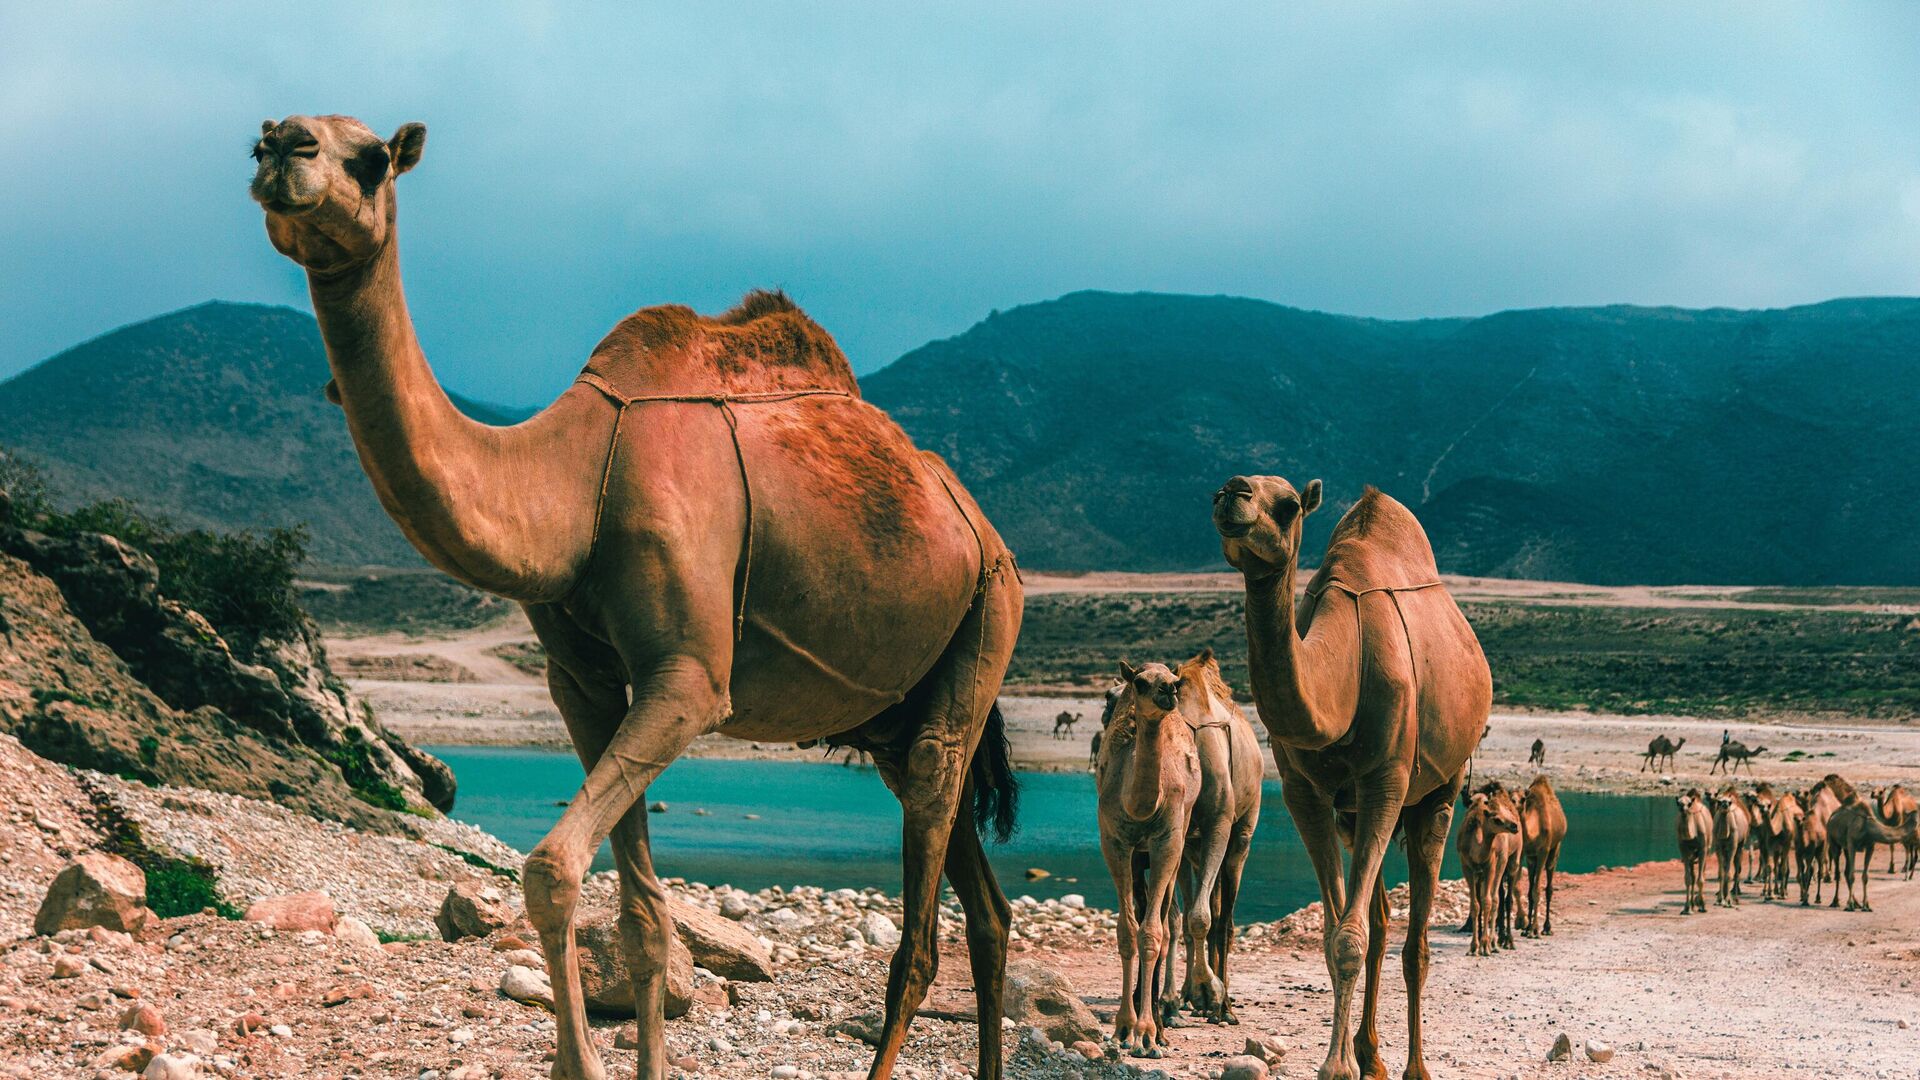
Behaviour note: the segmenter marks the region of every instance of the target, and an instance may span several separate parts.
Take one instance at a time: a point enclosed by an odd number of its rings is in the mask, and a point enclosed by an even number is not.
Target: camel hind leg
[[[1431,909],[1453,814],[1454,797],[1461,781],[1457,776],[1451,785],[1444,785],[1416,805],[1403,819],[1409,870],[1410,894],[1406,941],[1403,947],[1403,972],[1407,989],[1408,1060],[1403,1075],[1404,1080],[1429,1080],[1423,1057],[1421,1001],[1430,960],[1428,938]]]
[[[996,701],[1021,620],[1021,593],[992,573],[931,672],[897,708],[920,712],[919,722],[901,717],[911,741],[882,748],[874,758],[902,806],[903,935],[890,963],[882,1030],[868,1080],[887,1080],[904,1045],[906,1030],[938,971],[937,928],[939,886],[964,787]],[[982,1059],[981,1080],[997,1080],[1001,1061]],[[983,1051],[995,1040],[982,1040]]]
[[[1365,968],[1365,986],[1360,1024],[1354,1039],[1354,1055],[1361,1076],[1367,1080],[1384,1080],[1387,1071],[1380,1058],[1377,1025],[1377,1005],[1380,975],[1385,953],[1390,911],[1384,887],[1375,887],[1369,922],[1369,935]]]
[[[980,1046],[978,1077],[997,1077],[1002,1056],[1001,1047],[1004,978],[1011,910],[987,860],[976,825],[969,789],[963,789],[959,810],[950,836],[946,859],[946,874],[965,913],[969,964],[975,987]]]
[[[1221,982],[1221,1021],[1230,1025],[1240,1023],[1232,1005],[1229,962],[1234,936],[1234,913],[1246,861],[1249,854],[1254,825],[1248,822],[1243,829],[1237,826],[1223,863],[1216,895],[1216,910],[1209,943],[1209,951],[1214,972]]]

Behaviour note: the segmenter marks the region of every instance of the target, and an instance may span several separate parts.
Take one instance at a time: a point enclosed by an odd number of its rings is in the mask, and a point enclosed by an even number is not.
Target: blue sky
[[[544,401],[567,382],[603,331],[632,308],[671,300],[719,310],[751,286],[784,286],[839,338],[861,372],[1000,309],[1084,288],[1239,294],[1348,313],[1404,317],[1606,302],[1773,307],[1846,295],[1920,292],[1920,4],[987,4],[366,5],[6,5],[0,24],[0,378],[108,328],[213,297],[306,305],[303,276],[269,248],[246,192],[248,142],[263,117],[347,111],[385,132],[410,119],[430,126],[425,162],[401,181],[401,236],[411,305],[429,356],[453,388],[509,403]]]

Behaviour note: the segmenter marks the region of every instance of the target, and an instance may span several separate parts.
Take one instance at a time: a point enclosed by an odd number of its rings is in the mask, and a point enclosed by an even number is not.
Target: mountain
[[[1330,506],[1309,520],[1306,551],[1311,562],[1341,511],[1371,482],[1417,510],[1447,572],[1613,583],[1916,583],[1920,574],[1920,299],[1853,299],[1768,311],[1618,307],[1514,311],[1478,318],[1390,321],[1329,315],[1239,298],[1083,292],[993,315],[961,335],[924,346],[864,380],[863,390],[925,446],[947,457],[1030,568],[1185,569],[1220,564],[1207,512],[1211,491],[1236,472],[1326,479]]]
[[[0,385],[0,443],[39,460],[55,490],[78,502],[125,495],[184,524],[227,527],[310,524],[312,557],[332,563],[418,564],[419,559],[379,505],[362,471],[339,411],[321,395],[330,372],[314,318],[289,308],[215,302],[193,307],[116,330],[57,355]],[[513,423],[526,414],[455,397],[455,404],[472,417],[492,423]]]

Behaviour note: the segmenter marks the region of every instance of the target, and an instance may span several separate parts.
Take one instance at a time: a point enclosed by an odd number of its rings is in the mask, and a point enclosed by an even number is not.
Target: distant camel
[[[1761,900],[1769,899],[1770,890],[1762,878],[1769,870],[1772,853],[1772,835],[1762,827],[1777,798],[1769,785],[1764,783],[1738,794],[1747,813],[1750,825],[1749,842],[1747,846],[1747,857],[1743,861],[1746,883],[1762,882]]]
[[[1567,817],[1549,779],[1541,775],[1519,795],[1519,807],[1523,828],[1523,858],[1528,880],[1528,898],[1524,932],[1527,937],[1551,936],[1552,902],[1558,857],[1568,829]],[[1541,921],[1541,880],[1544,872],[1545,883],[1544,926]]]
[[[1210,647],[1175,669],[1179,680],[1178,714],[1191,729],[1200,764],[1201,786],[1191,815],[1179,888],[1183,905],[1187,965],[1181,1000],[1198,1014],[1217,1023],[1238,1023],[1231,1007],[1227,967],[1233,940],[1233,916],[1252,837],[1260,816],[1264,763],[1259,744],[1244,713],[1234,704],[1232,690],[1225,681]]]
[[[1062,711],[1056,716],[1052,736],[1056,739],[1066,738],[1071,739],[1073,726],[1082,718],[1079,714]]]
[[[1909,816],[1920,809],[1920,803],[1899,784],[1880,791],[1875,799],[1878,818],[1885,824],[1898,827],[1903,822],[1908,822],[1900,840],[1905,852],[1904,877],[1909,880],[1914,876],[1916,865],[1920,860],[1920,831],[1909,820]],[[1893,845],[1889,845],[1889,876],[1895,872]]]
[[[1732,791],[1723,791],[1713,797],[1713,815],[1712,838],[1718,881],[1716,906],[1738,906],[1740,893],[1740,866],[1750,829],[1750,821],[1743,801]]]
[[[1093,768],[1097,763],[1103,739],[1103,731],[1095,731],[1092,737],[1089,750],[1089,768]]]
[[[1856,796],[1833,813],[1828,822],[1829,852],[1837,871],[1837,877],[1845,880],[1848,894],[1847,911],[1871,912],[1867,884],[1875,843],[1894,844],[1900,841],[1904,833],[1915,825],[1916,813],[1909,810],[1898,825],[1889,827],[1878,819],[1867,801]],[[1856,903],[1854,892],[1854,869],[1857,855],[1859,859],[1859,895]],[[1837,881],[1832,906],[1838,906],[1838,885]]]
[[[1687,740],[1683,737],[1675,742],[1663,734],[1655,737],[1649,744],[1647,752],[1644,756],[1643,771],[1657,767],[1657,763],[1663,759],[1668,767],[1672,767],[1675,755]]]
[[[1678,807],[1677,838],[1685,877],[1684,889],[1683,914],[1706,911],[1704,885],[1706,853],[1714,830],[1714,821],[1698,789],[1676,799]]]
[[[1488,956],[1495,952],[1500,883],[1507,877],[1508,868],[1520,855],[1520,823],[1518,815],[1506,791],[1478,793],[1471,796],[1456,844],[1470,899],[1471,955]]]
[[[1532,744],[1528,761],[1528,765],[1544,765],[1545,749],[1544,741],[1537,737]]]
[[[1739,741],[1723,742],[1716,760],[1710,768],[1710,775],[1731,761],[1732,765],[1727,767],[1728,772],[1736,770],[1744,762],[1751,773],[1750,759],[1768,751],[1764,746],[1749,749]]]
[[[1121,967],[1121,991],[1114,1032],[1114,1040],[1137,1057],[1162,1057],[1166,1043],[1160,1020],[1162,999],[1171,982],[1171,921],[1174,893],[1192,808],[1201,788],[1200,766],[1191,728],[1174,713],[1178,703],[1178,677],[1163,664],[1150,663],[1137,670],[1124,662],[1120,665],[1124,686],[1104,724],[1107,734],[1097,771],[1098,821],[1102,852],[1116,891],[1117,943]]]

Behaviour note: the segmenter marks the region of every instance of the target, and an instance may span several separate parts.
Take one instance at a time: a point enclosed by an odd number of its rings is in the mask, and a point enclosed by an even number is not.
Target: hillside
[[[313,317],[289,308],[210,302],[119,329],[53,357],[0,385],[0,442],[40,460],[53,486],[77,502],[123,495],[188,525],[224,528],[309,523],[312,555],[323,562],[405,564],[419,560],[379,505],[360,468],[340,413],[320,393],[330,374]],[[455,396],[455,403],[472,417],[494,423],[510,423],[522,416]]]
[[[1515,311],[1479,318],[1398,322],[1325,315],[1242,298],[1087,293],[994,314],[962,335],[922,347],[864,381],[865,395],[891,412],[921,444],[947,456],[1031,568],[1185,569],[1220,562],[1206,509],[1213,488],[1235,472],[1326,478],[1331,506],[1309,521],[1308,553],[1319,551],[1339,512],[1372,482],[1417,509],[1432,535],[1444,571],[1610,583],[1898,584],[1920,580],[1920,338],[1920,300],[1863,298],[1771,311],[1604,308]]]

